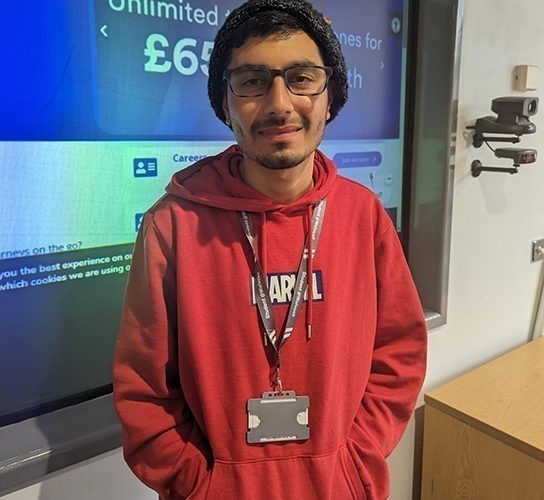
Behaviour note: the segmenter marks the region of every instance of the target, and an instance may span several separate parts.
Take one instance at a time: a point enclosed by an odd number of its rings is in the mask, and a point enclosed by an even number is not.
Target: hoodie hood
[[[337,175],[337,169],[333,162],[317,149],[314,159],[314,188],[309,192],[293,203],[286,205],[276,202],[243,182],[239,174],[238,166],[244,156],[239,147],[235,145],[216,156],[205,158],[191,166],[174,174],[166,190],[168,194],[204,205],[230,210],[253,212],[265,212],[270,211],[293,212],[313,204],[326,197]]]

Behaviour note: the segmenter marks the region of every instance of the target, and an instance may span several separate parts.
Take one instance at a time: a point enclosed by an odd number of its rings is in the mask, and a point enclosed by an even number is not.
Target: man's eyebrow
[[[235,71],[244,70],[266,70],[273,69],[265,65],[249,64],[245,64],[243,65],[237,66],[233,68],[229,68],[225,71],[232,71],[237,70]]]
[[[305,58],[293,61],[289,67],[304,66],[322,66],[325,64],[322,62],[316,61],[309,59]]]
[[[282,68],[275,68],[262,64],[254,64],[250,63],[241,65],[236,67],[227,69],[227,71],[240,70],[260,70],[264,69],[266,70],[281,69],[285,69],[297,67],[316,66],[322,66],[324,63],[320,63],[307,59],[302,59],[298,60],[292,61],[290,63]]]

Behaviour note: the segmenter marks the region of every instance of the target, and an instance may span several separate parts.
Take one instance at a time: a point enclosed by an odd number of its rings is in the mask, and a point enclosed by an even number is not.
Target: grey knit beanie
[[[215,41],[209,64],[208,93],[211,105],[219,119],[225,123],[225,117],[222,106],[225,89],[223,74],[229,62],[231,52],[234,47],[233,39],[240,28],[248,21],[258,14],[275,11],[285,13],[294,18],[302,26],[304,31],[316,42],[322,54],[325,66],[330,66],[333,70],[331,81],[333,85],[333,99],[330,110],[329,122],[334,118],[346,102],[348,95],[348,86],[345,62],[339,42],[324,16],[320,13],[309,3],[304,0],[250,0],[232,11],[216,35]]]

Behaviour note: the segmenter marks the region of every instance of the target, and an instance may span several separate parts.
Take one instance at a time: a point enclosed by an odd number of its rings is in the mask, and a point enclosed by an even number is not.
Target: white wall
[[[471,177],[470,163],[478,158],[485,165],[509,165],[505,160],[499,160],[484,146],[478,149],[473,148],[465,128],[479,117],[493,114],[490,108],[492,98],[508,95],[543,96],[541,91],[521,93],[513,89],[513,69],[518,64],[537,64],[544,73],[544,33],[539,26],[544,14],[544,3],[540,0],[465,0],[460,76],[459,101],[448,310],[448,323],[430,332],[428,373],[424,391],[429,390],[524,343],[529,339],[536,310],[538,291],[542,281],[542,265],[530,262],[532,240],[544,237],[544,162],[540,158],[535,164],[523,166],[517,175],[484,173],[478,178]],[[414,441],[414,427],[412,425],[390,460],[392,471],[392,500],[411,500]],[[543,156],[544,112],[543,108],[533,119],[537,127],[537,134],[522,137],[522,142],[515,147],[535,147]]]
[[[507,0],[466,0],[461,62],[456,169],[455,176],[448,323],[431,334],[427,389],[527,341],[532,325],[542,265],[530,261],[532,239],[544,237],[544,173],[542,159],[534,164],[522,167],[517,175],[485,173],[475,180],[470,173],[470,163],[478,158],[485,164],[509,164],[504,160],[497,160],[485,146],[474,149],[464,128],[478,117],[490,114],[491,98],[507,95],[539,96],[540,91],[523,93],[513,90],[513,69],[518,64],[536,64],[544,70],[544,34],[540,27],[540,20],[544,14],[544,3],[538,0],[525,0],[514,2]],[[523,137],[520,146],[539,148],[544,127],[543,112],[534,116],[538,134]]]
[[[465,0],[460,81],[458,131],[454,196],[448,315],[448,324],[431,332],[428,376],[424,389],[428,390],[527,341],[529,337],[535,312],[537,291],[541,281],[541,263],[530,263],[531,241],[544,236],[544,174],[543,161],[523,167],[517,175],[484,173],[477,179],[471,177],[470,164],[474,158],[491,165],[496,160],[488,148],[473,149],[464,127],[479,117],[491,114],[490,103],[493,98],[505,95],[522,95],[513,90],[513,68],[520,64],[536,64],[544,71],[544,32],[539,28],[544,15],[544,2],[540,0]],[[116,451],[57,474],[42,483],[5,496],[5,500],[70,500],[74,499],[147,500],[156,497],[134,480],[123,463],[120,452]],[[415,427],[412,423],[402,442],[389,461],[392,472],[392,500],[411,500],[414,462]],[[542,148],[544,129],[544,100],[543,111],[534,117],[538,130],[536,136],[523,136],[520,146]],[[523,95],[540,96],[538,91]],[[506,163],[498,160],[497,165]]]

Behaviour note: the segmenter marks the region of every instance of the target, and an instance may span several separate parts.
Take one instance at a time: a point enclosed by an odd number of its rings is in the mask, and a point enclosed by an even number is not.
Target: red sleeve
[[[207,483],[212,460],[209,446],[196,423],[186,403],[180,386],[177,367],[175,264],[171,247],[161,235],[153,222],[152,215],[146,215],[136,242],[114,362],[114,401],[122,425],[124,454],[128,465],[145,484],[157,491],[162,498],[175,500],[186,497]]]
[[[350,446],[355,454],[361,458],[361,463],[386,468],[384,460],[393,450],[402,436],[414,408],[423,383],[426,368],[427,332],[423,311],[405,259],[403,251],[393,225],[382,219],[382,231],[376,242],[375,263],[377,286],[377,326],[369,381],[350,433]],[[389,475],[385,469],[380,474]],[[383,231],[384,221],[387,227]]]

